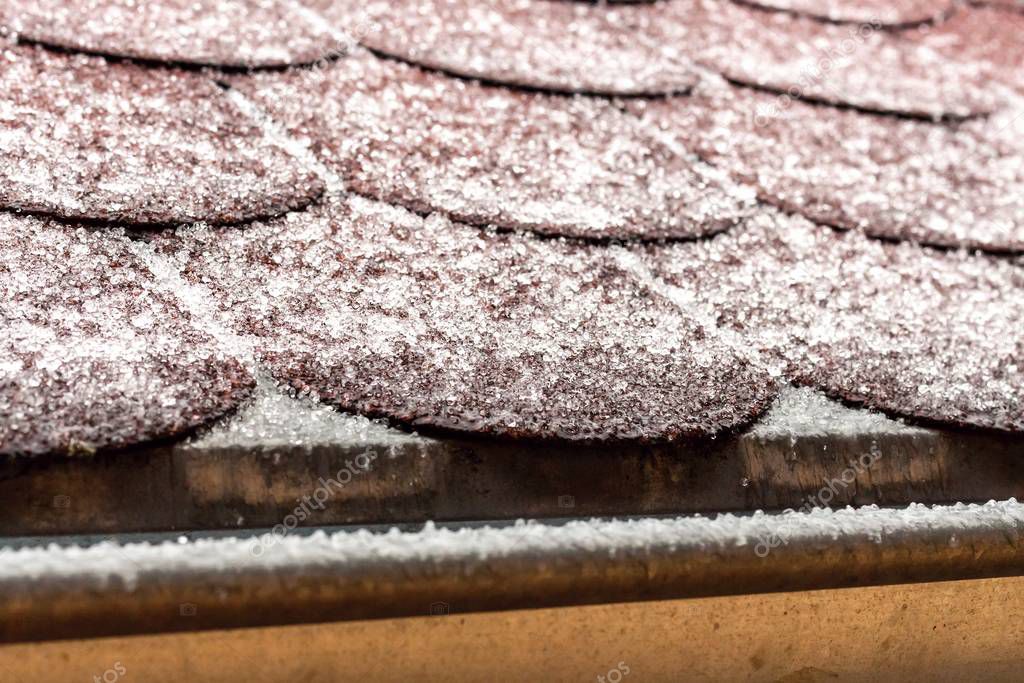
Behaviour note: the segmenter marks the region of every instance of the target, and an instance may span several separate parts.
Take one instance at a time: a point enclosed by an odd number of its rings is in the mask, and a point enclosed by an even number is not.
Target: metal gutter
[[[417,616],[439,611],[461,613],[552,607],[1014,576],[1024,576],[1024,506],[1012,501],[981,506],[915,507],[908,510],[870,509],[789,514],[653,520],[575,522],[559,526],[538,525],[378,534],[365,531],[283,538],[256,554],[253,539],[221,539],[178,544],[8,550],[0,552],[0,643]]]

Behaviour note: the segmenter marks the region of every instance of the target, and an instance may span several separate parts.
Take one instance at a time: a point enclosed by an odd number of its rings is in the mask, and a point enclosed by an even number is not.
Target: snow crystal
[[[849,436],[906,435],[927,435],[928,430],[906,424],[870,410],[850,408],[828,398],[820,392],[806,387],[792,387],[783,390],[767,414],[750,430],[749,434],[760,439]]]
[[[288,391],[277,386],[273,380],[265,377],[258,379],[254,396],[233,415],[186,442],[182,447],[189,450],[209,451],[218,449],[271,450],[286,447],[310,448],[320,446],[363,444],[376,447],[384,447],[409,443],[426,443],[426,439],[397,430],[361,416],[345,414],[306,398],[291,396]]]

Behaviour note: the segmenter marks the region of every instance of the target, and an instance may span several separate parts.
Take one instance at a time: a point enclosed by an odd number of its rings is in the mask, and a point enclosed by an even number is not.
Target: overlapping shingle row
[[[796,14],[836,23],[872,23],[891,28],[899,28],[939,21],[955,11],[956,3],[952,0],[902,0],[898,2],[887,0],[744,0],[753,6],[773,10],[787,11]]]
[[[952,59],[899,31],[887,30],[881,19],[849,25],[834,24],[798,14],[759,9],[720,0],[676,0],[615,6],[547,0],[496,0],[482,4],[457,0],[317,0],[325,19],[335,25],[364,27],[359,41],[379,53],[462,76],[568,92],[599,92],[607,94],[672,93],[692,85],[691,71],[681,80],[664,81],[679,61],[718,73],[736,83],[782,93],[797,92],[801,98],[867,110],[930,118],[961,118],[990,113],[1005,104],[1001,94],[987,81],[982,67],[969,60]],[[634,75],[619,87],[615,84],[623,70]],[[594,85],[610,76],[614,79],[600,87]],[[538,74],[550,74],[543,83],[536,80]]]
[[[238,361],[223,351],[213,338],[193,322],[178,300],[161,287],[156,277],[140,262],[124,229],[96,229],[0,213],[0,318],[3,322],[0,349],[0,453],[91,452],[100,448],[127,446],[146,440],[184,433],[234,408],[250,391],[253,379]]]
[[[666,145],[631,116],[604,100],[529,93],[456,79],[380,58],[360,50],[323,69],[234,77],[230,83],[262,107],[296,138],[309,138],[319,159],[339,173],[349,190],[425,214],[437,211],[461,222],[558,235],[602,239],[699,237],[739,224],[753,208],[753,193],[688,153]]]
[[[754,347],[782,363],[790,381],[818,388],[845,401],[935,422],[1016,431],[1024,430],[1024,269],[1010,261],[967,252],[929,249],[908,243],[874,240],[857,231],[836,231],[796,217],[775,214],[756,219],[727,234],[708,240],[648,249],[654,272],[718,314],[719,326],[736,331]]]
[[[836,397],[922,420],[1014,431],[1024,430],[1024,272],[1014,256],[1024,245],[1023,49],[1013,36],[1024,14],[1005,7],[967,7],[939,2],[673,0],[614,4],[543,0],[256,3],[152,1],[140,9],[125,0],[8,2],[0,19],[21,34],[0,59],[0,182],[3,321],[15,333],[0,357],[0,453],[63,452],[120,446],[184,431],[237,405],[260,370],[342,408],[409,425],[528,438],[659,440],[713,434],[751,421],[786,381],[815,386]]]
[[[235,68],[268,68],[315,62],[335,48],[331,34],[304,21],[298,3],[287,0],[161,0],[152,2],[132,0],[5,0],[5,7],[0,9],[0,19],[26,41],[80,52],[150,61]]]
[[[46,214],[60,218],[140,225],[194,222],[238,223],[305,207],[323,191],[323,182],[268,138],[264,131],[243,115],[215,83],[201,74],[173,69],[152,69],[128,63],[112,63],[95,56],[56,54],[34,46],[12,46],[0,51],[0,119],[4,133],[0,140],[0,204],[9,209]]]
[[[991,116],[946,125],[888,116],[877,116],[789,99],[708,79],[688,97],[628,103],[631,110],[663,131],[672,140],[714,166],[728,171],[735,180],[753,185],[764,202],[824,224],[847,229],[859,229],[876,237],[914,241],[937,246],[976,248],[995,252],[1024,250],[1024,109],[1009,108]]]
[[[329,201],[307,212],[239,229],[187,228],[167,237],[164,250],[191,282],[206,283],[230,327],[257,339],[258,355],[276,378],[349,411],[394,419],[406,425],[534,438],[659,440],[706,434],[747,422],[771,404],[778,381],[744,349],[738,349],[636,275],[621,248],[475,229],[435,214],[425,219],[400,208],[357,197]]]

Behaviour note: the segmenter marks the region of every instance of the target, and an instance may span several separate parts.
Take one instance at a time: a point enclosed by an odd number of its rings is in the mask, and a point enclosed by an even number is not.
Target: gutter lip
[[[140,561],[129,579],[96,573],[81,550],[56,547],[0,551],[0,643],[6,643],[404,617],[615,603],[1004,577],[1024,575],[1024,506],[1011,499],[1004,503],[909,508],[924,516],[920,522],[888,524],[907,511],[867,508],[829,513],[803,513],[632,520],[638,530],[680,527],[681,532],[625,546],[597,536],[593,543],[537,544],[530,539],[489,556],[472,543],[525,530],[559,534],[587,533],[578,519],[560,528],[546,523],[495,529],[455,525],[469,535],[461,552],[415,553],[401,559],[371,551],[376,540],[365,531],[284,539],[292,551],[324,543],[325,553],[305,558],[293,553],[273,563],[226,557],[221,567],[172,563],[168,558],[196,556],[205,544],[240,545],[244,540],[219,539],[160,546],[118,546]],[[837,514],[840,522],[861,520],[863,527],[832,531],[786,527]],[[358,537],[370,541],[370,550],[362,554],[341,550],[332,557],[329,546],[335,537],[346,543]],[[781,535],[763,556],[742,525]],[[631,522],[592,520],[593,529],[613,530]],[[741,533],[700,536],[701,524],[713,533],[738,524]],[[3,572],[4,555],[31,561]],[[52,571],[32,569],[47,563]],[[402,537],[402,532],[376,535]]]

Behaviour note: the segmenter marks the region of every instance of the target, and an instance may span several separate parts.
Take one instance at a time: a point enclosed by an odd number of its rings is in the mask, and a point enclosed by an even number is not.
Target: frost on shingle
[[[1024,94],[1024,12],[982,7],[960,8],[953,17],[934,26],[926,26],[907,34],[907,38],[918,42],[951,59],[970,60],[981,63],[985,77]]]
[[[1,11],[24,39],[62,48],[111,56],[168,62],[236,67],[271,67],[313,62],[336,48],[330,34],[305,21],[289,0],[4,0],[5,8]]]
[[[631,116],[602,100],[519,92],[505,88],[484,86],[387,60],[360,51],[325,68],[237,77],[232,83],[263,106],[297,138],[312,140],[315,153],[339,173],[350,190],[424,214],[435,210],[461,222],[588,238],[648,238],[701,236],[724,230],[742,221],[752,208],[754,194],[690,155],[680,154],[653,137]]]
[[[181,434],[230,410],[248,394],[253,380],[236,360],[224,356],[209,336],[196,329],[174,300],[157,288],[153,277],[134,256],[122,229],[92,229],[0,213],[0,370],[0,454],[64,454],[127,446],[148,440]]]
[[[617,265],[613,249],[519,234],[490,232],[454,223],[436,214],[424,219],[403,209],[352,197],[241,230],[188,227],[179,229],[173,243],[162,246],[188,279],[210,287],[230,326],[257,337],[258,353],[277,378],[346,410],[418,428],[429,427],[514,437],[572,440],[661,440],[713,434],[748,422],[771,403],[776,382],[750,360]]]
[[[910,244],[881,242],[854,232],[839,232],[780,214],[774,217],[759,216],[744,227],[706,241],[649,248],[648,253],[656,272],[703,304],[717,311],[720,325],[741,335],[751,346],[782,360],[792,381],[822,389],[831,396],[897,414],[954,425],[1024,431],[1024,271],[1011,261],[963,252],[934,250]]]
[[[997,7],[1014,10],[1024,10],[1024,0],[978,0],[977,4]]]
[[[951,124],[917,121],[820,106],[709,81],[689,96],[648,103],[633,102],[630,106],[681,144],[739,180],[754,184],[765,201],[825,224],[864,231],[875,236],[947,246],[960,246],[998,251],[1024,250],[1024,109],[1012,109],[991,118]]]
[[[668,40],[696,40],[695,58],[733,81],[813,101],[873,111],[925,118],[961,118],[993,112],[1003,104],[1002,94],[989,86],[982,67],[967,60],[952,60],[915,42],[869,24],[839,25],[779,12],[767,12],[717,0],[674,0],[664,3],[666,18],[661,24]]]
[[[329,24],[348,31],[370,48],[398,58],[462,76],[553,91],[627,95],[676,93],[688,90],[697,80],[695,66],[682,47],[660,41],[645,23],[651,15],[626,7],[610,7],[606,4],[542,0],[491,0],[483,3],[452,0],[310,0]]]
[[[743,3],[771,10],[779,10],[812,17],[820,20],[837,23],[860,23],[890,27],[905,27],[938,20],[953,11],[956,0],[738,0]]]
[[[925,429],[896,420],[877,412],[860,408],[852,408],[830,399],[820,392],[808,387],[787,387],[782,391],[770,410],[751,429],[748,434],[761,440],[794,439],[805,437],[829,438],[840,437],[855,438],[867,435],[880,436],[923,436],[929,432]]]
[[[159,224],[203,221],[230,223],[271,216],[306,205],[322,191],[322,183],[283,150],[273,145],[256,124],[248,120],[216,85],[199,74],[169,69],[149,69],[126,63],[110,63],[98,57],[52,53],[37,47],[17,47],[0,51],[0,206],[72,219],[111,221],[132,224]]]
[[[825,103],[926,118],[961,118],[988,113],[1000,107],[1003,97],[985,81],[983,68],[966,60],[952,59],[873,24],[833,24],[809,17],[748,7],[726,0],[679,0],[621,5],[571,3],[546,0],[501,0],[497,3],[467,3],[460,0],[398,1],[378,0],[372,3],[332,2],[321,12],[331,25],[347,30],[367,46],[401,59],[458,74],[517,84],[527,83],[519,74],[544,73],[538,63],[552,63],[575,73],[592,64],[605,74],[667,73],[658,59],[627,57],[612,49],[613,61],[591,54],[608,38],[596,39],[594,25],[635,51],[644,52],[651,46],[714,70],[736,82]],[[565,21],[542,22],[546,15],[571,12],[588,18],[578,24],[587,41],[580,42]],[[539,46],[531,43],[538,33],[551,38]],[[463,11],[473,16],[457,18]]]
[[[252,397],[228,418],[211,425],[209,429],[201,430],[179,447],[186,450],[209,451],[251,451],[281,452],[285,450],[323,448],[386,447],[393,448],[411,444],[422,445],[429,442],[422,437],[392,428],[380,422],[360,416],[345,414],[305,397],[295,397],[267,377],[259,377]]]

